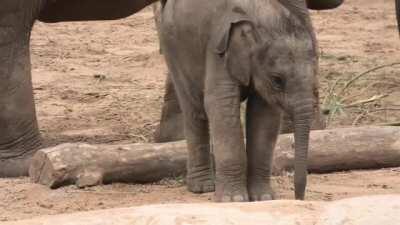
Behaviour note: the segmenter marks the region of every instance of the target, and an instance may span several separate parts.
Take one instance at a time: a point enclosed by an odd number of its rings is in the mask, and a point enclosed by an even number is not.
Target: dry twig
[[[391,67],[396,65],[400,65],[400,62],[395,62],[397,63],[393,63],[385,65],[378,66],[368,70],[356,76],[346,83],[342,89],[339,93],[338,95],[341,96],[349,86],[357,80],[366,75],[370,73],[384,68]]]
[[[367,104],[365,103],[370,103],[384,98],[390,95],[386,94],[383,94],[381,95],[375,95],[372,97],[368,99],[362,100],[357,101],[344,106],[345,108],[356,107],[360,105]]]

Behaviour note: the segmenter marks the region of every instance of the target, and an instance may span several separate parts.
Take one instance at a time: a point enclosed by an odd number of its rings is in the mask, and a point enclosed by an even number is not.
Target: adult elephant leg
[[[400,0],[396,0],[395,3],[396,11],[396,15],[398,27],[399,32],[400,34]]]
[[[167,76],[166,85],[163,106],[161,116],[160,123],[155,133],[154,138],[155,142],[161,143],[182,140],[184,139],[184,127],[183,116],[177,97],[174,87],[169,75]]]
[[[39,132],[36,118],[32,87],[31,74],[29,45],[30,33],[33,23],[34,16],[39,9],[40,1],[10,0],[3,0],[1,4],[0,13],[0,135],[0,177],[10,177],[23,176],[28,174],[29,160],[41,144]]]

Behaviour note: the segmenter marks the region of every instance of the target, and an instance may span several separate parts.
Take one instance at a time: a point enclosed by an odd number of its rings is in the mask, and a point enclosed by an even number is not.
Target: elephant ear
[[[217,37],[215,40],[214,48],[216,53],[225,59],[225,66],[229,74],[240,83],[245,86],[248,86],[250,82],[251,68],[251,51],[259,41],[260,37],[256,30],[255,25],[241,8],[236,7],[229,11],[230,13],[225,16],[223,22],[217,32]]]

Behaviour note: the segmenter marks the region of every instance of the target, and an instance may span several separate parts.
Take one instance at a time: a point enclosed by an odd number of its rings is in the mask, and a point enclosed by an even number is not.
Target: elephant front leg
[[[218,202],[237,202],[248,201],[248,197],[246,175],[247,170],[246,161],[246,157],[243,134],[241,127],[240,114],[240,97],[238,85],[227,85],[218,85],[208,92],[205,101],[207,113],[210,121],[209,125],[210,127],[212,147],[215,160],[216,178],[216,185],[215,200]]]
[[[277,106],[269,106],[258,94],[254,94],[249,97],[247,105],[246,120],[247,155],[248,159],[248,184],[249,196],[251,201],[257,201],[274,200],[274,194],[270,182],[271,170],[273,151],[279,132],[281,112]]]
[[[206,118],[202,118],[201,113],[194,113],[192,109],[187,109],[185,116],[185,133],[188,146],[188,150],[187,173],[186,181],[189,191],[196,193],[204,193],[211,192],[215,190],[213,175],[211,164],[210,148],[209,139],[208,123]]]

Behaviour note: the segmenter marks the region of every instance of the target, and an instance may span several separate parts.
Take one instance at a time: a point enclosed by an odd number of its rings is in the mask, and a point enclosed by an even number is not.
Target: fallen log
[[[361,169],[371,169],[391,167],[400,167],[400,127],[393,127],[371,126],[369,127],[359,127],[330,129],[311,132],[308,166],[309,172],[319,173],[348,170]],[[294,161],[294,139],[292,135],[281,136],[275,149],[273,169],[275,175],[279,174],[283,171],[292,170]]]
[[[74,184],[80,187],[91,186],[104,183],[119,182],[152,182],[168,177],[181,175],[185,173],[186,157],[186,145],[184,141],[178,142],[158,144],[103,145],[92,145],[80,143],[66,144],[38,151],[33,158],[30,170],[31,181],[55,188],[65,185]],[[316,131],[311,132],[309,158],[309,172],[326,172],[357,169],[365,169],[391,167],[400,167],[400,127],[358,127]],[[294,153],[293,147],[294,143],[293,134],[280,135],[276,148],[273,166],[273,173],[277,175],[293,169]]]
[[[83,143],[69,143],[38,151],[33,157],[29,171],[30,177],[33,182],[49,186],[51,188],[57,188],[64,185],[76,184],[79,187],[92,186],[106,183],[119,182],[128,182],[143,183],[157,181],[167,177],[178,176],[185,173],[186,157],[186,150],[184,142],[171,142],[173,143],[155,144],[104,145],[91,145]]]
[[[130,208],[104,210],[62,215],[48,216],[19,221],[1,223],[4,225],[67,225],[71,224],[78,225],[168,225],[193,224],[204,225],[241,225],[245,224],[260,225],[327,225],[331,224],[350,225],[399,225],[400,221],[398,217],[400,214],[400,195],[384,195],[382,196],[370,196],[340,200],[331,202],[282,201],[275,201],[252,203],[236,203],[214,204],[210,203],[194,204],[153,205]]]

